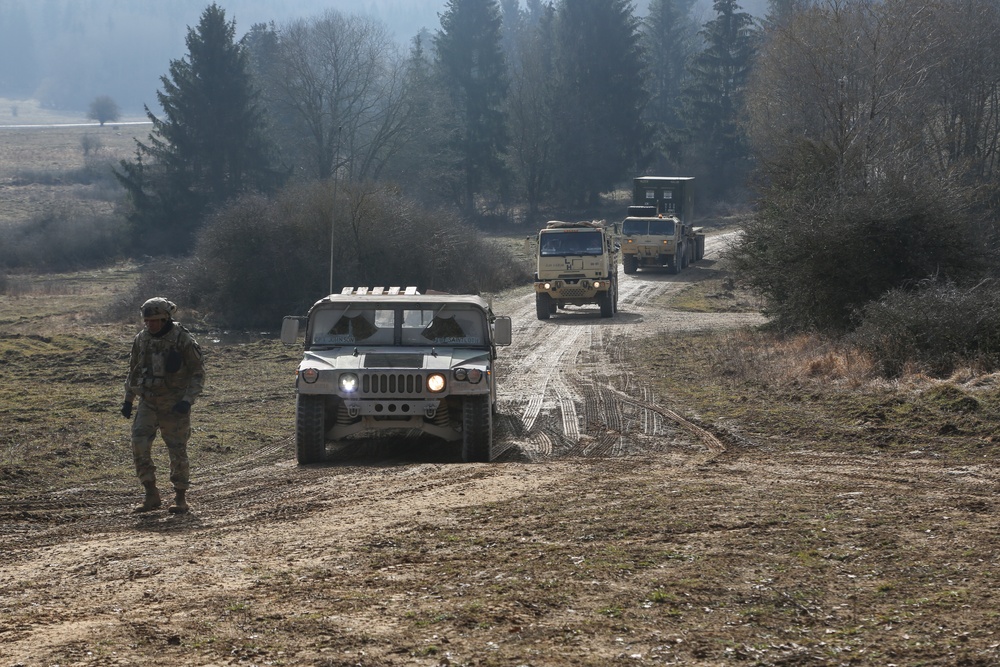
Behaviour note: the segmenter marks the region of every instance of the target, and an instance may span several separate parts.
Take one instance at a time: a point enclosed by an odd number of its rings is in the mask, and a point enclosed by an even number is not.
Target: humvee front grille
[[[560,295],[568,298],[583,297],[587,295],[587,291],[580,288],[565,288],[560,291]]]
[[[422,394],[424,390],[424,375],[414,374],[370,373],[361,375],[361,394],[366,395],[376,395],[380,396],[393,395],[403,395]]]

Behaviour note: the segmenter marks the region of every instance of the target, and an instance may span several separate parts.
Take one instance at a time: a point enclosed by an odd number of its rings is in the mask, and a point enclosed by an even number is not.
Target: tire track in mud
[[[514,345],[499,361],[500,377],[498,401],[503,418],[499,419],[493,455],[496,459],[521,458],[532,460],[559,457],[620,457],[679,446],[683,450],[722,452],[725,448],[717,438],[673,410],[659,405],[653,392],[628,365],[628,345],[640,323],[648,323],[638,335],[678,328],[689,329],[698,315],[668,313],[647,304],[685,288],[700,277],[692,270],[676,275],[654,270],[627,275],[619,271],[619,313],[613,318],[601,318],[596,307],[565,308],[547,321],[536,320],[533,293],[522,293],[505,298],[497,310],[511,315],[515,324]],[[707,243],[706,258],[716,257],[726,243],[725,236],[711,237]]]

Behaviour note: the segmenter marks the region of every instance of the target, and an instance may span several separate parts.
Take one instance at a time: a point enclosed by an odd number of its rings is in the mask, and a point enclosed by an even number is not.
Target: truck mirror
[[[283,318],[280,337],[281,342],[287,345],[295,344],[298,338],[301,325],[301,318],[293,316],[287,316]]]
[[[494,344],[501,346],[506,346],[511,344],[512,340],[512,322],[509,316],[498,316],[494,322]]]

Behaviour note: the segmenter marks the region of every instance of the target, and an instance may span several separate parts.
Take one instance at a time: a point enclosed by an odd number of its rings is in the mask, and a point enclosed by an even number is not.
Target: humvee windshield
[[[484,312],[478,309],[464,304],[345,304],[320,310],[312,316],[310,345],[317,346],[357,345],[374,346],[481,346],[490,344]]]
[[[627,219],[623,222],[622,233],[629,236],[640,235],[667,236],[673,236],[675,231],[674,226],[675,224],[673,218],[658,218],[649,220],[643,219]]]
[[[540,251],[541,256],[570,256],[591,255],[598,256],[602,254],[603,233],[598,230],[576,231],[568,232],[564,231],[547,233],[543,232],[541,236]]]

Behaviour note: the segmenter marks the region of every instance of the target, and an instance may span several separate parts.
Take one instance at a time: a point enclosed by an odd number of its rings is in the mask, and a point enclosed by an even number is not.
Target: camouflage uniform
[[[128,375],[125,384],[125,404],[130,406],[136,397],[140,398],[132,428],[132,449],[137,476],[147,490],[147,502],[142,511],[159,507],[159,496],[155,489],[155,467],[151,455],[151,448],[158,429],[168,448],[170,464],[170,480],[184,508],[171,507],[171,511],[186,511],[183,492],[190,488],[187,444],[190,434],[190,406],[202,392],[204,380],[203,358],[199,345],[187,330],[168,316],[176,307],[168,301],[159,298],[147,301],[143,308],[144,313],[151,312],[147,305],[155,301],[168,304],[167,316],[161,330],[154,334],[145,329],[135,336],[131,350]],[[122,411],[126,417],[130,416],[130,408]],[[155,501],[150,499],[150,488],[155,495]]]

